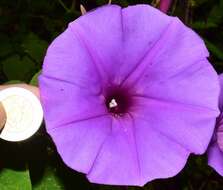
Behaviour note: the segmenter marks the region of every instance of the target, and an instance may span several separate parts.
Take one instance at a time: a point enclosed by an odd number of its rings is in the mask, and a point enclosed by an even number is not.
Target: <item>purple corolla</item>
[[[208,164],[216,170],[219,174],[223,176],[223,75],[222,73],[219,77],[221,90],[219,98],[219,108],[221,112],[218,118],[217,119],[215,130],[212,141],[210,144],[208,151]]]
[[[166,178],[176,175],[184,166],[190,153],[201,154],[205,152],[213,132],[216,118],[218,114],[218,99],[219,91],[218,76],[208,61],[208,52],[202,40],[197,34],[187,27],[177,18],[168,16],[148,5],[139,5],[122,8],[116,5],[107,5],[87,13],[71,23],[63,33],[55,39],[48,49],[44,62],[42,74],[39,78],[40,92],[45,116],[46,128],[56,145],[57,149],[63,160],[67,165],[75,170],[86,174],[90,181],[96,183],[118,185],[137,185],[141,186],[150,181],[157,178]]]

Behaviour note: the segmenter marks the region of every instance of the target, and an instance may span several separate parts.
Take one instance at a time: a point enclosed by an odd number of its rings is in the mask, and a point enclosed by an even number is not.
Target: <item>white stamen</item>
[[[114,108],[114,107],[118,106],[118,105],[115,99],[112,99],[109,104],[109,108]]]

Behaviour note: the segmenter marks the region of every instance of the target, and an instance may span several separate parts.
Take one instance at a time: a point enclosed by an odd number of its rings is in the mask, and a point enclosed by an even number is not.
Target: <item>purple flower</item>
[[[214,168],[219,174],[223,176],[223,75],[222,73],[219,77],[220,84],[221,88],[221,90],[219,98],[219,108],[221,112],[218,118],[217,119],[215,130],[212,140],[208,149],[208,164]]]
[[[175,175],[183,168],[190,153],[201,154],[205,152],[214,130],[215,119],[218,114],[218,99],[219,91],[218,76],[207,60],[208,52],[202,40],[190,29],[183,25],[178,18],[168,16],[153,7],[146,5],[131,6],[123,9],[115,5],[107,5],[99,8],[86,14],[68,25],[70,26],[49,46],[44,62],[43,71],[39,79],[41,97],[43,105],[47,130],[55,143],[58,151],[65,163],[73,169],[86,174],[88,179],[92,182],[97,183],[119,185],[143,185],[147,182],[157,178],[167,178]]]
[[[169,9],[172,2],[172,0],[160,0],[160,4],[159,8],[162,12],[167,13]]]

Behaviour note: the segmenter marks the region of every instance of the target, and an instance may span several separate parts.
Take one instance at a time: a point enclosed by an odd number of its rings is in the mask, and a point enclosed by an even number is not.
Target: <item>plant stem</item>
[[[188,24],[189,23],[190,9],[190,0],[186,0],[185,5],[186,6],[185,11],[185,23]]]
[[[177,0],[174,0],[172,7],[171,14],[171,15],[174,14],[177,4]]]
[[[69,12],[70,11],[67,7],[62,0],[58,0],[58,1],[63,8],[64,8],[66,12]]]
[[[75,10],[76,0],[73,0],[72,3],[70,10],[74,10],[73,11]]]

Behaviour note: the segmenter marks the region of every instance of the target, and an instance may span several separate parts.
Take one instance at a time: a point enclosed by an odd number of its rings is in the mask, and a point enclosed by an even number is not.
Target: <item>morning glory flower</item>
[[[148,5],[139,5],[122,8],[116,5],[106,5],[89,12],[72,22],[66,30],[52,42],[48,49],[43,66],[43,70],[39,80],[41,99],[43,106],[47,131],[51,136],[63,161],[70,167],[77,171],[84,173],[91,182],[103,184],[120,185],[136,185],[141,186],[154,179],[171,177],[177,174],[184,166],[190,153],[201,154],[205,152],[211,138],[218,113],[218,99],[219,91],[218,76],[208,61],[208,52],[202,40],[197,34],[187,27],[177,18],[168,16],[156,9]]]
[[[223,176],[223,75],[222,73],[219,77],[221,92],[219,98],[219,108],[221,112],[218,118],[217,119],[215,130],[212,141],[208,149],[208,164],[213,168],[221,175]]]

